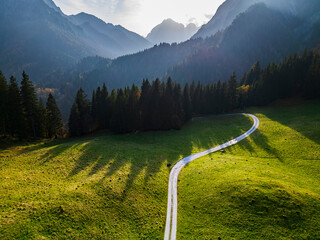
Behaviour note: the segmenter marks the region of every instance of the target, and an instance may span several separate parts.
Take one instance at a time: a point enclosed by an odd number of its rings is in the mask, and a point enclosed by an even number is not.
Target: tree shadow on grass
[[[87,142],[81,149],[81,155],[77,159],[74,167],[67,178],[71,178],[85,170],[88,178],[103,171],[103,176],[98,183],[99,185],[125,168],[128,173],[125,177],[125,186],[121,197],[125,198],[126,194],[132,187],[135,180],[139,175],[143,174],[144,182],[148,182],[156,174],[160,171],[164,165],[171,162],[172,165],[183,158],[203,150],[209,149],[232,139],[247,131],[251,127],[247,120],[243,120],[239,126],[232,126],[228,125],[228,118],[240,118],[236,116],[219,119],[201,120],[197,123],[191,122],[186,125],[184,129],[180,131],[158,132],[142,133],[134,135],[112,135],[101,137]],[[236,119],[231,123],[238,123]],[[168,175],[171,170],[168,166]],[[221,125],[225,130],[221,129]]]
[[[320,101],[318,100],[316,101],[305,102],[302,104],[298,105],[278,106],[262,108],[261,111],[267,118],[271,120],[279,123],[292,129],[296,131],[315,143],[320,144]]]
[[[249,137],[253,142],[253,144],[264,151],[269,155],[277,159],[281,162],[283,162],[283,158],[282,158],[280,153],[276,148],[272,147],[270,142],[268,138],[258,129]],[[248,139],[245,139],[239,143],[239,147],[248,151],[252,154],[255,154],[256,152],[254,149],[253,145],[250,143]],[[231,151],[232,153],[232,148]]]
[[[120,198],[124,199],[138,177],[145,183],[153,179],[156,174],[163,170],[167,163],[171,163],[171,166],[183,158],[198,152],[209,149],[226,142],[248,131],[252,124],[246,116],[231,116],[229,117],[224,117],[194,120],[189,122],[181,131],[155,132],[121,135],[100,135],[78,139],[58,140],[41,144],[37,144],[22,149],[18,154],[26,154],[43,149],[45,150],[40,153],[40,159],[39,164],[45,164],[49,163],[58,164],[62,161],[71,161],[73,166],[66,178],[70,179],[80,174],[86,178],[97,177],[96,183],[101,185],[115,176],[121,178],[123,191]],[[257,130],[252,138],[255,144],[269,150],[275,156],[280,158],[278,152],[270,146],[267,138]],[[246,148],[249,152],[254,152],[254,148],[245,139],[241,146]],[[168,166],[167,171],[169,177],[170,168]],[[54,159],[59,159],[59,162],[55,163]]]

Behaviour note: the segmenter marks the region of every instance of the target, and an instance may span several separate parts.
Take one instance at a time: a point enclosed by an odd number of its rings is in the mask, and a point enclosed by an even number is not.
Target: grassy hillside
[[[310,239],[320,239],[320,106],[319,101],[307,104],[292,106],[271,107],[260,109],[253,109],[249,111],[259,117],[261,124],[258,131],[238,145],[227,149],[226,154],[216,153],[189,164],[182,172],[179,191],[180,205],[178,223],[178,239]]]
[[[243,133],[251,127],[251,120],[243,116],[195,120],[186,125],[182,131],[147,133],[132,135],[113,135],[107,134],[79,139],[28,144],[10,147],[3,146],[0,152],[0,239],[162,239],[164,230],[167,199],[167,183],[170,170],[166,163],[175,163],[181,158],[224,142]],[[261,119],[261,127],[251,138],[227,150],[227,154],[217,153],[197,160],[182,170],[179,185],[178,239],[253,239],[316,239],[320,237],[320,170],[320,134],[320,102],[312,102],[297,107],[285,106],[275,108],[251,109]]]

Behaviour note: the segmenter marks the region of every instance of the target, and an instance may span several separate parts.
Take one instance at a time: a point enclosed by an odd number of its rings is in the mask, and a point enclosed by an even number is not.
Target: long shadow
[[[17,147],[21,148],[23,149],[17,152],[19,153],[23,153],[36,150],[43,148],[43,146],[44,142],[39,140],[31,141],[26,140],[22,141],[14,140],[7,137],[8,138],[1,137],[0,142],[0,151],[9,150],[9,149]],[[50,143],[50,141],[47,142]]]
[[[272,147],[270,142],[266,136],[258,129],[250,136],[250,138],[257,147],[264,150],[267,154],[277,159],[281,162],[283,162],[284,161],[280,153],[276,148]],[[250,143],[248,139],[244,139],[239,145],[239,147],[244,149],[250,152],[251,154],[256,152],[253,147]]]
[[[267,107],[261,109],[261,113],[265,115],[268,118],[292,129],[298,132],[310,140],[320,145],[320,102],[318,99],[317,101],[303,102],[299,104],[295,103],[293,104],[295,105],[289,104],[281,106]]]
[[[142,133],[135,135],[115,135],[102,137],[98,140],[89,141],[81,150],[82,154],[76,161],[76,165],[67,177],[71,178],[83,171],[88,171],[87,177],[95,175],[103,170],[105,172],[98,184],[100,184],[110,177],[114,175],[123,168],[130,166],[126,178],[125,186],[123,192],[119,197],[124,200],[131,187],[137,177],[144,171],[144,181],[147,182],[156,174],[160,171],[164,164],[168,162],[173,164],[183,158],[196,153],[195,149],[208,149],[232,139],[247,131],[251,125],[244,117],[234,116],[236,117],[224,117],[220,119],[196,120],[194,121],[200,121],[208,126],[203,129],[200,124],[194,124],[191,122],[185,126],[184,130],[178,131]],[[228,118],[236,119],[232,123],[237,123],[237,118],[243,118],[240,126],[232,126],[226,127],[225,123]],[[221,124],[224,124],[225,130],[219,128]],[[62,152],[66,149],[60,149]],[[169,174],[170,168],[167,169]]]

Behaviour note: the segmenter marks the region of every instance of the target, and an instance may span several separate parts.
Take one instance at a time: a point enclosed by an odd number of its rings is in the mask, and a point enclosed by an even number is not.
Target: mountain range
[[[219,7],[216,13],[210,21],[206,24],[202,26],[199,30],[192,38],[198,38],[200,37],[205,38],[214,35],[219,31],[223,30],[230,26],[237,16],[242,13],[249,9],[249,7],[257,3],[265,3],[269,8],[277,10],[283,13],[287,13],[301,17],[305,17],[311,14],[312,15],[315,13],[313,7],[315,7],[315,9],[319,9],[320,1],[316,0],[300,1],[302,0],[227,0]]]
[[[166,43],[178,43],[183,42],[191,38],[198,30],[199,29],[195,24],[191,23],[186,26],[180,23],[178,23],[171,19],[166,19],[160,24],[153,28],[151,32],[148,34],[146,38],[151,42],[155,44]]]
[[[244,12],[239,14],[233,21],[230,26],[210,37],[204,38],[195,38],[180,44],[161,44],[145,51],[135,54],[118,58],[102,68],[97,68],[92,71],[81,74],[81,82],[88,86],[96,86],[104,82],[110,87],[114,88],[123,87],[133,83],[140,85],[144,78],[154,79],[158,77],[164,79],[170,75],[175,81],[182,83],[196,81],[208,82],[221,80],[225,82],[234,70],[240,76],[251,67],[255,61],[260,61],[262,66],[272,62],[280,62],[284,57],[296,52],[301,52],[306,48],[312,48],[320,44],[320,5],[318,1],[309,0],[300,11],[294,11],[292,7],[296,0],[288,0],[283,4],[269,6],[263,3],[253,4]],[[242,5],[242,1],[226,0],[225,7],[230,3]],[[225,8],[226,12],[221,12],[222,8],[216,13],[220,16],[229,14],[229,8]],[[217,19],[216,14],[212,19]],[[72,80],[79,78],[75,76]]]
[[[65,68],[71,66],[84,57],[97,55],[108,58],[113,58],[143,50],[151,46],[151,43],[144,38],[120,26],[116,26],[109,24],[91,15],[83,13],[73,16],[67,16],[56,6],[52,0],[12,0],[4,1],[0,6],[0,53],[1,57],[0,64],[0,69],[8,75],[20,75],[22,70],[26,70],[36,82],[43,78],[48,74],[61,68]]]
[[[149,41],[140,36],[121,27],[108,24],[93,16],[85,13],[69,16],[65,15],[51,0],[9,0],[0,5],[0,45],[0,69],[7,74],[20,74],[23,69],[27,71],[39,88],[53,88],[58,94],[57,99],[63,112],[67,114],[73,99],[73,95],[81,86],[89,94],[98,86],[106,83],[109,89],[123,87],[133,84],[140,86],[143,79],[147,78],[153,80],[158,77],[163,80],[170,76],[177,82],[182,83],[197,81],[207,83],[227,80],[234,70],[239,78],[258,60],[263,67],[273,62],[279,62],[292,53],[301,53],[305,48],[310,49],[320,44],[320,1],[316,0],[301,1],[297,0],[226,0],[210,21],[199,30],[190,40],[180,43],[174,34],[165,35],[172,28],[181,34],[187,28],[168,19],[152,30],[148,37]],[[160,43],[151,48],[152,44],[166,41],[175,43]],[[98,55],[103,57],[87,57]]]

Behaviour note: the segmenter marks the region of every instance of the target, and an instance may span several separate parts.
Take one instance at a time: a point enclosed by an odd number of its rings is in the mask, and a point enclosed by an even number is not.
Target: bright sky
[[[165,19],[170,18],[180,23],[187,24],[191,22],[195,23],[200,26],[203,24],[208,22],[224,0],[53,0],[59,8],[60,7],[65,14],[76,14],[80,12],[84,12],[95,15],[107,22],[117,25],[119,24],[126,28],[139,34],[145,36],[150,32],[152,28],[160,23]]]

